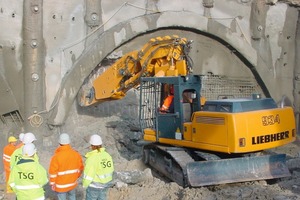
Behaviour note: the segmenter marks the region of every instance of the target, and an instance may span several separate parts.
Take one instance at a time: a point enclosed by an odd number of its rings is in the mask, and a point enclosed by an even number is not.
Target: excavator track
[[[143,158],[144,162],[165,176],[169,179],[175,182],[184,187],[188,186],[187,177],[187,172],[186,165],[189,163],[194,162],[193,158],[183,149],[185,148],[175,147],[166,146],[160,145],[150,144],[145,146],[144,147],[143,154]]]
[[[213,154],[190,150],[178,147],[173,147],[154,144],[149,144],[144,146],[143,157],[144,162],[169,179],[184,187],[196,187],[221,184],[239,182],[262,180],[286,177],[291,175],[286,165],[286,154],[241,157],[229,158],[221,158]]]

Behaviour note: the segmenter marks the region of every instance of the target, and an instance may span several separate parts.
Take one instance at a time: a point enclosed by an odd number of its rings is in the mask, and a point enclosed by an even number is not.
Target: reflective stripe
[[[37,189],[42,187],[39,185],[24,185],[26,186],[20,185],[15,185],[15,188],[18,189],[22,190]]]
[[[9,158],[10,160],[11,156],[4,154],[3,153],[3,157]]]
[[[58,172],[58,175],[62,175],[71,174],[78,173],[81,171],[77,169],[73,169],[75,170],[68,170],[60,172]]]
[[[113,174],[111,173],[108,174],[100,175],[97,176],[101,179],[104,179],[110,177],[112,177]]]
[[[39,198],[33,200],[45,200],[45,199],[44,195],[43,197],[39,197]]]
[[[10,162],[10,159],[8,159],[4,157],[3,158],[6,162]]]
[[[58,176],[56,175],[54,175],[50,174],[49,176],[50,178],[54,178]]]
[[[60,188],[66,188],[76,185],[76,182],[73,182],[75,183],[61,185],[56,184],[55,187]]]
[[[53,185],[55,184],[55,182],[51,182],[48,184]]]
[[[97,188],[104,188],[104,187],[96,185],[92,183],[88,186],[90,187]]]
[[[10,162],[11,158],[12,157],[5,154],[3,154],[3,159],[8,162]]]
[[[93,179],[93,177],[90,177],[86,175],[85,174],[84,179],[92,181]]]

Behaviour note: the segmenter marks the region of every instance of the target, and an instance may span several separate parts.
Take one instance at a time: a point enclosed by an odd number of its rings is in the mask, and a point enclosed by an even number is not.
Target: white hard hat
[[[96,134],[95,134],[91,136],[90,139],[89,143],[92,145],[97,146],[102,145],[102,140],[100,136]]]
[[[23,139],[23,143],[26,144],[32,143],[32,142],[36,140],[36,138],[33,133],[29,132],[27,134],[26,132]]]
[[[24,135],[24,133],[20,133],[19,135],[19,139],[22,143],[23,141],[25,133]]]
[[[59,143],[63,145],[68,144],[70,144],[70,138],[68,134],[66,133],[62,133],[61,135],[60,133],[59,139]]]
[[[36,148],[34,144],[32,143],[27,143],[29,144],[25,144],[22,149],[22,154],[26,156],[33,156],[36,152]]]

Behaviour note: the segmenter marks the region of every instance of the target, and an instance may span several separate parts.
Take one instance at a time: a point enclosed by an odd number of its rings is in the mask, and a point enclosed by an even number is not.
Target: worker
[[[8,139],[8,144],[4,147],[3,152],[3,161],[5,173],[6,185],[6,192],[9,193],[13,193],[13,192],[10,187],[8,183],[8,181],[10,173],[10,166],[11,156],[15,150],[16,148],[16,144],[17,140],[14,136],[10,136]]]
[[[169,112],[173,113],[174,111],[174,101],[173,103],[174,95],[174,89],[173,85],[170,85],[169,89],[169,93],[167,97],[165,99],[162,106],[160,108],[160,112],[166,113],[164,112]]]
[[[36,153],[36,146],[32,143],[28,143],[23,146],[22,151],[22,157],[13,167],[9,179],[9,184],[15,193],[18,200],[26,200],[30,199],[34,200],[45,199],[43,186],[48,182],[46,169],[44,167],[34,160],[34,156]]]
[[[91,147],[92,151],[91,151],[86,154],[86,158],[84,171],[83,182],[83,187],[86,188],[86,200],[99,200],[106,199],[107,189],[113,185],[113,181],[114,166],[112,158],[109,153],[108,154],[103,146],[102,148],[102,140],[100,136],[95,134],[90,137],[90,142]]]
[[[22,145],[14,151],[11,157],[10,167],[12,170],[12,168],[17,162],[17,161],[21,159],[22,155],[22,151],[24,144],[34,143],[32,142],[36,141],[36,138],[33,133],[29,132],[24,134],[23,141],[22,140],[23,145]],[[38,157],[36,153],[34,156],[34,157],[37,162],[39,158]]]
[[[70,136],[66,133],[62,133],[59,137],[59,146],[56,150],[50,161],[49,174],[50,185],[53,191],[55,191],[59,200],[66,200],[68,195],[68,200],[76,200],[76,193],[75,189],[78,184],[77,180],[81,175],[83,171],[83,163],[81,155],[71,147],[70,142]]]

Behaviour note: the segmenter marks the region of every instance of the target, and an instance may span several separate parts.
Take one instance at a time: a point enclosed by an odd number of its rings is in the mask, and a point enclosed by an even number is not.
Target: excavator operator
[[[169,87],[169,92],[168,96],[164,99],[163,105],[160,108],[160,112],[165,113],[173,113],[174,111],[174,100],[173,102],[174,96],[174,87],[175,86],[171,85]]]

